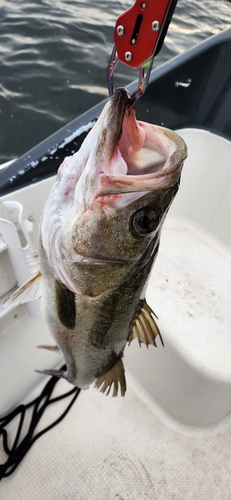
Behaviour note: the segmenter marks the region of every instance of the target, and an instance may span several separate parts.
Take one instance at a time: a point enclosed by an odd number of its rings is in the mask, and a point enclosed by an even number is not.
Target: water
[[[113,29],[117,17],[133,4],[133,0],[96,0],[29,0],[0,0],[0,19],[1,23],[0,44],[0,163],[19,156],[64,125],[107,96],[106,68],[113,44]],[[179,0],[163,47],[155,62],[155,67],[212,35],[230,27],[231,5],[227,0]],[[124,86],[136,78],[137,73],[120,64],[116,72],[115,86]]]

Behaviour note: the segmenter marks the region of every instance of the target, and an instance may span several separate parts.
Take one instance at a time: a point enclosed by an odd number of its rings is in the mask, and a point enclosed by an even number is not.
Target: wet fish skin
[[[146,258],[140,264],[140,268],[136,270],[130,280],[121,284],[93,297],[85,294],[74,295],[75,301],[76,323],[74,329],[70,329],[68,313],[65,320],[59,313],[59,306],[58,302],[62,297],[57,298],[55,280],[44,279],[44,286],[45,290],[44,298],[47,320],[58,345],[64,355],[68,371],[67,381],[85,388],[102,374],[111,368],[122,354],[128,338],[136,311],[135,304],[139,310],[139,299],[147,278],[147,274],[150,270],[158,247],[158,239],[154,245],[153,255],[145,265]],[[82,367],[82,382],[76,383],[78,378],[76,358],[87,365]],[[105,270],[101,269],[105,288]],[[66,297],[65,292],[63,299]],[[83,379],[86,380],[85,385]]]
[[[45,206],[41,220],[39,241],[40,271],[37,280],[42,282],[42,301],[44,313],[52,333],[65,359],[67,370],[62,376],[71,383],[85,389],[93,382],[108,393],[114,385],[113,396],[117,395],[119,387],[123,396],[127,390],[122,359],[126,343],[137,337],[139,342],[155,344],[155,338],[159,333],[153,313],[146,303],[145,296],[147,281],[159,248],[160,234],[164,219],[179,187],[181,170],[188,151],[184,142],[176,133],[163,128],[136,121],[134,108],[129,106],[129,96],[125,90],[118,89],[105,107],[100,118],[87,137],[78,153],[64,161],[58,172],[57,179]],[[18,300],[26,291],[22,289],[13,300]]]

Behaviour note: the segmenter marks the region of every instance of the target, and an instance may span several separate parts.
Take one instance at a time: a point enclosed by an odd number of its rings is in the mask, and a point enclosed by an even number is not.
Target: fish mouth
[[[132,106],[133,102],[131,94],[124,88],[117,88],[114,92],[110,99],[111,107],[111,113],[112,113],[110,121],[110,131],[114,129],[119,138],[122,132],[122,128],[124,116],[125,112]],[[113,139],[116,140],[116,138]],[[119,135],[118,133],[119,130]]]
[[[86,256],[80,254],[76,252],[74,252],[73,255],[73,262],[76,264],[84,264],[88,265],[90,264],[100,266],[116,265],[122,265],[124,264],[124,260],[120,259],[113,259],[115,260],[105,259],[93,258]]]
[[[115,150],[118,144],[123,133],[123,127],[124,117],[128,110],[132,104],[132,98],[130,94],[126,89],[122,88],[117,88],[114,92],[110,99],[108,103],[108,108],[103,125],[103,130],[101,131],[99,144],[96,145],[98,149],[96,155],[98,158],[103,152],[103,156],[105,157],[109,165],[115,153]]]
[[[144,192],[150,192],[154,190],[168,187],[175,183],[180,174],[183,165],[183,161],[187,155],[187,148],[183,140],[174,132],[165,128],[140,121],[136,119],[135,107],[131,96],[125,88],[118,88],[114,92],[102,112],[94,128],[92,139],[89,143],[89,154],[81,176],[76,186],[75,193],[75,199],[78,206],[85,210],[95,202],[97,198],[108,196],[114,196],[114,208],[120,208],[143,196]],[[112,199],[107,201],[112,207]],[[115,195],[120,197],[115,200]]]
[[[111,99],[111,105],[113,110],[112,119],[108,126],[108,130],[114,127],[115,116],[119,117],[119,121],[121,125],[121,130],[119,136],[119,142],[114,139],[111,149],[113,152],[109,168],[101,169],[101,173],[99,187],[99,196],[104,196],[112,194],[133,193],[137,193],[138,197],[142,196],[144,192],[149,192],[156,188],[160,188],[167,187],[173,184],[179,176],[183,165],[183,161],[187,156],[187,148],[182,138],[172,131],[163,127],[143,122],[136,119],[135,107],[132,103],[132,99],[129,93],[124,89],[117,89]]]

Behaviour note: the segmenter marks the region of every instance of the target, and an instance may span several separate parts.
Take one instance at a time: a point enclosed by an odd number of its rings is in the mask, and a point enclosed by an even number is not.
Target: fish
[[[117,88],[107,102],[101,114],[79,149],[73,156],[66,157],[58,170],[56,179],[41,215],[38,248],[39,262],[36,274],[12,295],[8,302],[17,304],[42,297],[42,310],[56,343],[41,347],[62,352],[65,361],[66,369],[60,372],[55,370],[45,370],[41,373],[59,376],[81,389],[86,389],[92,384],[106,394],[112,392],[112,396],[125,395],[126,381],[123,360],[125,346],[136,338],[140,344],[157,346],[156,337],[162,339],[153,311],[146,301],[145,296],[148,280],[158,252],[163,222],[178,190],[184,161],[187,156],[187,146],[178,134],[166,128],[137,120],[135,106],[127,89]]]

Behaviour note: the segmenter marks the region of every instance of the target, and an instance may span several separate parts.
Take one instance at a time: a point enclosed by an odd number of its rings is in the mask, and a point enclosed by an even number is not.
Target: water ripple
[[[0,43],[0,162],[8,160],[23,153],[53,132],[107,96],[106,68],[113,44],[113,29],[117,17],[134,3],[133,0],[96,0],[42,0],[1,0],[0,20],[1,24]],[[230,26],[230,18],[231,4],[225,0],[179,0],[165,43],[155,62],[155,66],[184,51],[208,37]],[[120,64],[116,73],[115,86],[127,85],[138,73]]]

